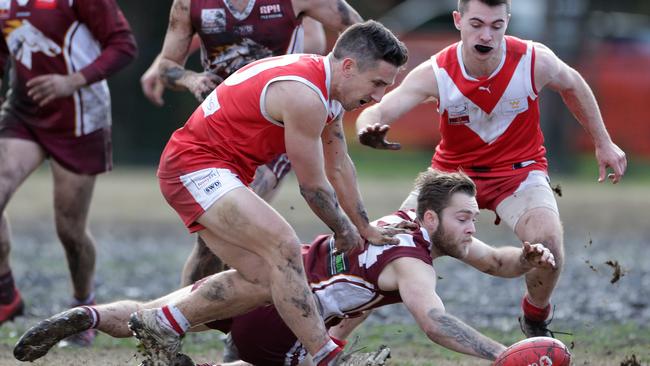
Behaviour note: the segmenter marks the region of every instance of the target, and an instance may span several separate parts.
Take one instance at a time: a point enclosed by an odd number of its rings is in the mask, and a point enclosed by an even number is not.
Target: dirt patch
[[[632,356],[628,357],[625,358],[620,364],[620,366],[642,366],[637,360],[636,355],[633,354]]]
[[[619,281],[621,277],[625,276],[625,272],[620,265],[617,260],[609,260],[604,263],[614,269],[612,276],[611,281],[609,282],[613,284]]]

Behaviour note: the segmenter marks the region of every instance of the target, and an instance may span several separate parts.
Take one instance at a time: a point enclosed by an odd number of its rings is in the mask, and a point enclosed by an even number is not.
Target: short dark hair
[[[397,67],[404,65],[407,61],[408,57],[408,52],[406,46],[388,29],[380,23],[373,20],[369,20],[362,23],[358,23],[353,25],[348,28],[341,34],[333,48],[333,54],[335,58],[340,60],[349,57],[353,58],[358,62],[360,69],[365,69],[369,67],[374,66],[377,61],[382,60],[387,62]]]
[[[481,2],[491,7],[496,6],[503,4],[505,4],[507,13],[510,14],[511,4],[511,0],[475,0]],[[467,5],[471,0],[458,0],[458,10],[461,14],[461,15],[465,12]]]
[[[473,181],[465,174],[461,172],[446,173],[431,169],[429,169],[419,174],[415,181],[415,187],[419,192],[417,200],[417,217],[423,220],[424,214],[427,210],[433,210],[440,217],[442,210],[447,207],[453,194],[460,192],[472,196],[476,196],[476,187]]]

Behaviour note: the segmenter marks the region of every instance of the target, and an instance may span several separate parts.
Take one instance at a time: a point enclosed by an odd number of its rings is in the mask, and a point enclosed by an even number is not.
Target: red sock
[[[523,310],[524,316],[528,319],[532,321],[540,322],[546,320],[550,313],[551,306],[549,303],[545,308],[540,308],[530,303],[526,294],[522,299],[522,303],[521,305]]]

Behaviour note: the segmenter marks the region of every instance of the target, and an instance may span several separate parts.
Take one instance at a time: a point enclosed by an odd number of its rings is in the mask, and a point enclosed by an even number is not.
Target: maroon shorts
[[[46,154],[66,169],[78,174],[94,175],[108,171],[112,169],[112,156],[111,133],[110,128],[103,128],[86,135],[75,136],[70,133],[63,133],[25,124],[10,113],[2,113],[0,117],[0,138],[15,138],[33,141],[43,148]]]
[[[230,319],[217,321],[205,324],[210,328],[219,330],[225,333],[230,332],[234,343],[242,360],[257,365],[280,366],[290,366],[297,365],[306,357],[307,352],[289,328],[284,323],[274,306],[270,305],[257,308],[246,314]]]
[[[286,154],[281,154],[269,163],[265,164],[272,172],[275,176],[278,184],[283,178],[291,169],[291,164]]]

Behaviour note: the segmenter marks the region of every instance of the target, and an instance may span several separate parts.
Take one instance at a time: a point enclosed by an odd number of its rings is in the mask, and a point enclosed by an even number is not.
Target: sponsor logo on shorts
[[[260,6],[259,13],[260,11],[260,19],[265,20],[274,19],[283,17],[282,8],[280,4],[271,4],[269,5],[264,5]]]
[[[207,175],[195,178],[192,178],[192,182],[198,187],[196,188],[202,189],[211,184],[218,176],[215,171],[210,170]]]
[[[221,186],[221,182],[220,181],[216,181],[204,189],[204,192],[207,194],[211,194]]]
[[[225,31],[226,27],[226,14],[224,8],[214,8],[212,9],[202,9],[201,14],[201,29],[204,33],[208,34],[221,33]]]

